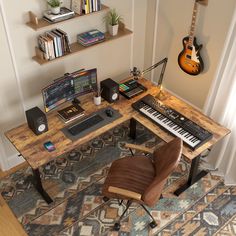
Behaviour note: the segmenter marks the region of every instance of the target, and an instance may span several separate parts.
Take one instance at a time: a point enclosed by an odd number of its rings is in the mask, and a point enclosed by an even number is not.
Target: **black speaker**
[[[111,103],[119,99],[119,84],[112,80],[112,79],[109,78],[104,80],[100,82],[101,92],[102,90],[101,96],[110,103]]]
[[[47,131],[48,131],[48,127],[46,115],[37,107],[33,107],[25,112],[28,125],[31,130],[37,135],[39,135]]]

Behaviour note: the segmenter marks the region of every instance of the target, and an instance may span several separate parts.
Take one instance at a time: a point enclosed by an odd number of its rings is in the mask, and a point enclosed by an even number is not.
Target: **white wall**
[[[14,68],[14,58],[11,57],[11,43],[9,40],[9,34],[6,20],[2,6],[2,2],[0,2],[0,46],[1,44],[0,51],[1,58],[0,69],[1,73],[0,78],[0,111],[1,109],[0,121],[0,167],[4,170],[9,168],[23,161],[19,158],[17,158],[16,151],[9,143],[4,136],[4,132],[9,129],[20,124],[24,120],[23,113],[23,109],[17,81],[17,75],[16,68]]]
[[[35,31],[25,25],[28,20],[28,11],[31,10],[38,16],[42,16],[42,12],[47,8],[46,1],[42,0],[22,0],[17,2],[14,0],[0,0],[0,4],[1,10],[0,14],[1,52],[0,109],[5,112],[0,118],[0,143],[1,147],[0,158],[0,168],[7,169],[17,164],[21,160],[17,157],[17,153],[4,136],[4,132],[16,126],[25,121],[24,111],[32,107],[37,106],[43,109],[43,103],[41,93],[41,89],[47,85],[54,79],[62,75],[67,72],[71,72],[81,68],[97,68],[99,81],[110,77],[117,80],[123,78],[129,74],[130,69],[134,65],[143,66],[144,44],[145,37],[146,1],[138,0],[105,0],[101,2],[112,8],[116,8],[123,18],[128,29],[135,30],[135,35],[130,35],[96,47],[87,49],[82,52],[68,56],[59,60],[41,66],[31,59],[35,54],[34,49],[37,36],[50,28]],[[104,11],[96,14],[82,17],[78,19],[62,23],[56,26],[66,31],[69,35],[72,42],[76,41],[76,34],[95,28],[105,31],[105,26],[103,22]]]
[[[156,2],[159,2],[158,18],[157,25],[153,24],[148,24],[149,30],[149,35],[152,36],[153,32],[157,30],[156,34],[157,36],[154,45],[146,43],[146,49],[150,52],[146,55],[145,60],[150,60],[154,54],[155,62],[156,62],[165,57],[169,58],[164,79],[164,86],[186,100],[198,107],[203,108],[209,89],[215,75],[222,51],[225,39],[231,20],[234,9],[236,4],[236,0],[228,0],[224,1],[220,0],[208,0],[208,6],[199,5],[198,10],[195,34],[198,44],[203,44],[203,48],[200,53],[203,59],[205,67],[204,72],[197,76],[191,76],[182,71],[179,67],[177,62],[178,54],[183,50],[182,39],[189,34],[189,31],[191,22],[194,0],[159,0],[155,1],[151,0],[148,3],[148,9],[155,9]],[[154,18],[151,11],[147,15],[148,18]],[[158,69],[155,73],[154,79],[157,80],[158,76]],[[156,49],[156,51],[151,51],[151,49]]]

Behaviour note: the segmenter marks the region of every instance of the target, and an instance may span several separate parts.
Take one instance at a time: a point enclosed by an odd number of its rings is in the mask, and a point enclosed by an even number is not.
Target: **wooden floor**
[[[27,235],[23,229],[23,228],[16,218],[7,204],[4,200],[0,194],[0,235],[3,236],[27,236]],[[0,169],[0,180],[6,176],[14,172],[19,169],[24,167],[28,165],[25,163],[24,163],[20,165],[11,169],[11,170],[4,172],[3,173]]]

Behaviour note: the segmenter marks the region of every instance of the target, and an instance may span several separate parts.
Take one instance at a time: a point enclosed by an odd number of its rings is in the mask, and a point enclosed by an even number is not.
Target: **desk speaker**
[[[119,84],[112,80],[112,79],[109,78],[104,80],[100,82],[101,92],[102,90],[101,96],[110,103],[114,102],[119,99]]]
[[[29,128],[37,135],[39,135],[47,131],[48,131],[48,127],[46,115],[37,107],[33,107],[25,112],[28,125]]]

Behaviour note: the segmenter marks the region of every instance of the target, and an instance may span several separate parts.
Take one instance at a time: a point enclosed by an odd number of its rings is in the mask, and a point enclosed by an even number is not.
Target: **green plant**
[[[53,7],[51,8],[60,7],[61,3],[61,1],[59,0],[48,0],[47,2],[49,6]]]
[[[116,12],[116,9],[111,9],[107,14],[104,19],[108,24],[114,26],[114,25],[118,25],[120,21],[121,22],[123,20],[121,16]]]

